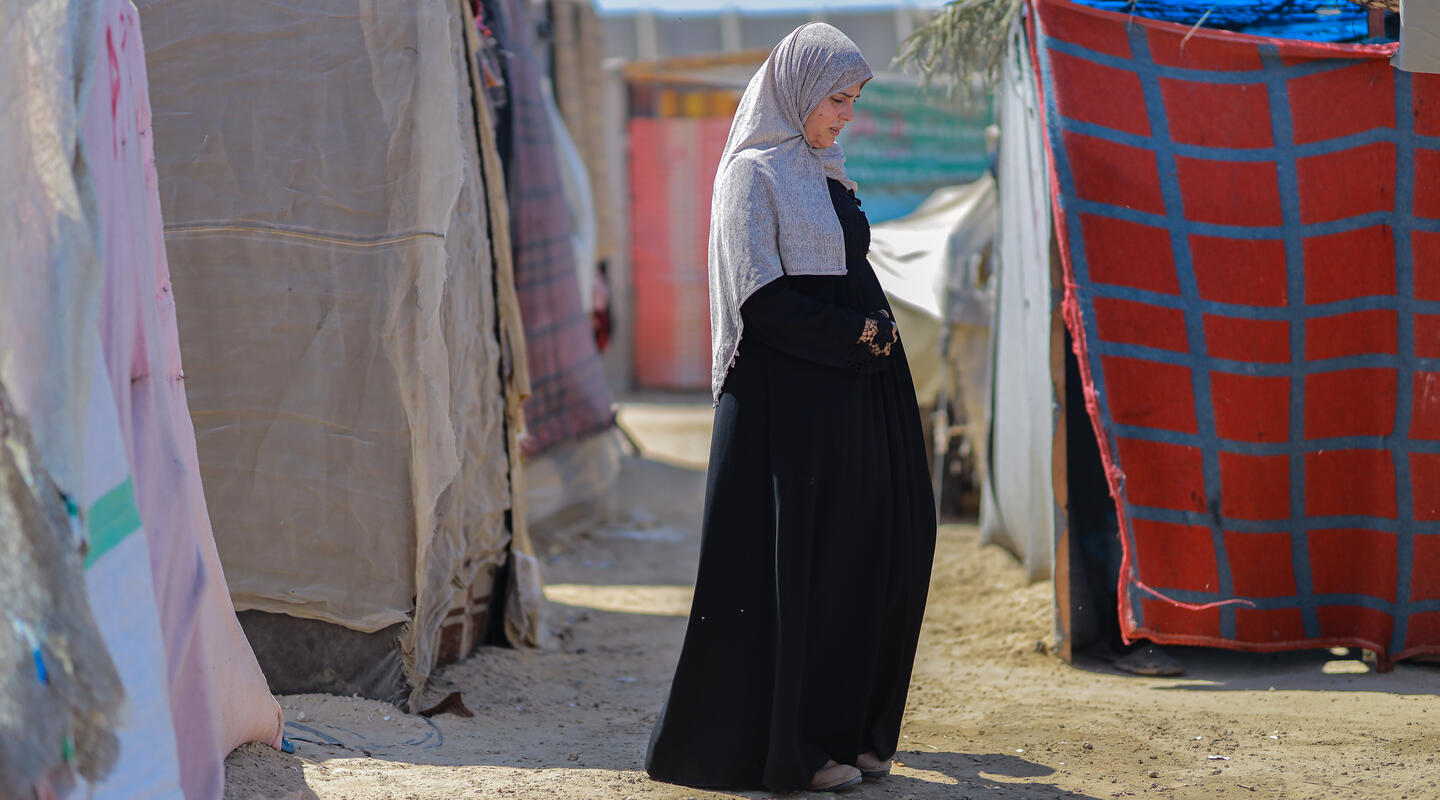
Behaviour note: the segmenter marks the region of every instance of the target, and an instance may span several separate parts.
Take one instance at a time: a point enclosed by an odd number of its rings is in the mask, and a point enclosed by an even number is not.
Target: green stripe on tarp
[[[142,525],[134,494],[132,478],[127,477],[125,481],[97,500],[91,507],[87,516],[90,530],[89,549],[84,565],[87,569]]]

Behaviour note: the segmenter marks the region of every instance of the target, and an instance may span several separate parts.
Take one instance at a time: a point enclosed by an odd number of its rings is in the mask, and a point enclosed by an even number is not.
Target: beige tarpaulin
[[[460,2],[323,0],[255,5],[203,0],[154,0],[143,4],[166,230],[187,366],[187,384],[213,523],[236,606],[326,621],[369,633],[405,621],[401,645],[410,686],[420,687],[434,662],[436,634],[454,593],[505,559],[511,491],[497,318],[506,319],[486,236],[489,197],[482,177]]]

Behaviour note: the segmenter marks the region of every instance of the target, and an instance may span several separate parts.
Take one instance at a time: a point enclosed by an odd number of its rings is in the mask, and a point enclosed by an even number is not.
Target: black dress
[[[776,792],[803,788],[828,759],[853,764],[857,755],[873,751],[882,759],[894,755],[927,593],[936,530],[924,442],[911,378],[900,341],[884,353],[860,340],[866,319],[890,308],[868,260],[869,224],[850,191],[832,179],[829,191],[846,238],[847,276],[787,276],[770,283],[743,304],[744,336],[716,409],[702,530],[702,547],[690,620],[670,695],[652,733],[645,769],[657,780],[699,787],[765,787]],[[878,343],[890,341],[889,325],[881,322]]]

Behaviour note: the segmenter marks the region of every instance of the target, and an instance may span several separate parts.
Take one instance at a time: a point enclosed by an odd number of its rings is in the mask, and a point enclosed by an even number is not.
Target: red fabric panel
[[[1395,655],[1440,650],[1440,612],[1413,613],[1404,602],[1439,600],[1440,544],[1440,452],[1440,388],[1440,295],[1440,195],[1440,145],[1440,85],[1440,77],[1397,73],[1387,63],[1394,46],[1317,44],[1186,28],[1051,0],[1033,0],[1035,57],[1047,103],[1046,126],[1066,293],[1064,308],[1081,367],[1127,549],[1121,580],[1121,626],[1127,636],[1264,651],[1348,643]],[[1105,97],[1088,78],[1105,75],[1118,92]],[[1165,132],[1170,141],[1147,141],[1144,131]],[[1126,35],[1148,41],[1131,54]],[[1080,47],[1054,49],[1050,35]]]
[[[1412,493],[1412,500],[1414,519],[1422,522],[1440,520],[1440,453],[1410,453],[1409,459]]]
[[[1366,643],[1372,645],[1369,649],[1380,651],[1387,649],[1393,633],[1394,621],[1390,614],[1379,610],[1359,606],[1338,605],[1320,607],[1317,611],[1322,636],[1328,639]]]
[[[1394,211],[1394,178],[1396,167],[1396,146],[1388,142],[1378,142],[1332,153],[1297,158],[1297,167],[1301,223],[1307,224],[1339,220],[1365,213]],[[1417,201],[1416,214],[1421,205]]]
[[[1310,516],[1363,515],[1394,519],[1397,515],[1394,470],[1390,452],[1381,450],[1327,450],[1305,454],[1306,485],[1305,489],[1306,505],[1305,513]]]
[[[1440,233],[1416,230],[1411,232],[1411,247],[1415,295],[1417,299],[1434,301],[1440,299]]]
[[[1268,118],[1270,113],[1267,91],[1263,84],[1214,84],[1203,82],[1163,78],[1160,82],[1171,137],[1175,142],[1204,146],[1236,148],[1268,148],[1274,145],[1273,132],[1267,127],[1253,125],[1251,120]]]
[[[1190,36],[1188,31],[1181,31],[1152,27],[1146,33],[1152,57],[1157,64],[1185,68],[1221,71],[1253,71],[1262,69],[1262,62],[1257,48],[1253,46],[1236,46],[1232,41],[1220,40],[1207,36]]]
[[[1434,233],[1427,230],[1413,230],[1410,234],[1410,252],[1416,278],[1416,299],[1427,301],[1440,301],[1440,233]]]
[[[1292,541],[1289,533],[1273,533],[1257,534],[1226,531],[1225,540],[1234,590],[1240,596],[1266,598],[1294,596],[1297,592],[1292,559]]]
[[[1153,588],[1198,591],[1215,591],[1219,584],[1218,570],[1209,528],[1143,520],[1134,520],[1133,531],[1136,540],[1137,568],[1141,580]]]
[[[1285,245],[1281,239],[1232,239],[1201,235],[1190,235],[1189,241],[1198,290],[1201,298],[1212,301],[1260,306],[1284,306],[1287,302],[1287,282],[1285,270]]]
[[[1128,35],[1124,22],[1118,19],[1097,17],[1086,10],[1069,4],[1058,4],[1048,9],[1044,24],[1048,34],[1058,39],[1101,53],[1122,58],[1131,58],[1131,51]]]
[[[1133,71],[1127,71],[1056,52],[1053,57],[1052,67],[1058,92],[1060,114],[1078,121],[1093,123],[1142,136],[1149,137],[1151,132],[1139,78]]]
[[[1161,228],[1103,216],[1081,214],[1080,224],[1085,237],[1086,256],[1092,267],[1089,279],[1095,282],[1129,287],[1173,295],[1180,293],[1169,231]]]
[[[1440,358],[1440,314],[1415,314],[1414,319],[1415,355],[1418,358]]]
[[[1432,653],[1440,651],[1440,647],[1435,643],[1440,642],[1440,612],[1416,612],[1409,615],[1405,648],[1418,653]]]
[[[1284,520],[1290,517],[1290,460],[1288,456],[1253,455],[1220,451],[1219,456],[1222,498],[1221,511],[1226,518],[1253,520]],[[1290,553],[1286,550],[1285,557],[1288,561]]]
[[[1195,434],[1197,427],[1190,370],[1184,366],[1123,357],[1103,357],[1102,362],[1114,420],[1117,424],[1149,427]]]
[[[1393,128],[1395,124],[1393,70],[1387,63],[1376,61],[1363,61],[1342,69],[1312,74],[1290,79],[1287,88],[1294,125],[1294,137],[1297,144],[1311,143],[1364,132],[1379,127]]]
[[[1212,403],[1215,415],[1216,435],[1223,439],[1254,442],[1282,442],[1288,440],[1290,411],[1290,378],[1282,376],[1258,376],[1212,371],[1210,376]]]
[[[1102,339],[1113,342],[1140,345],[1185,353],[1190,349],[1186,332],[1184,314],[1178,309],[1119,299],[1100,297],[1095,299],[1094,306],[1098,332]]]
[[[1425,188],[1433,189],[1440,171],[1440,151],[1424,149],[1418,149],[1414,155],[1414,168],[1417,180],[1426,184]],[[1413,212],[1416,216],[1431,219],[1440,218],[1440,192],[1428,191],[1418,193],[1414,201]]]
[[[1317,594],[1365,594],[1391,601],[1395,600],[1398,565],[1396,534],[1364,529],[1312,530],[1307,536],[1313,588]]]
[[[1303,242],[1303,252],[1305,276],[1305,302],[1311,304],[1337,302],[1360,297],[1395,294],[1395,255],[1393,231],[1387,224],[1334,234],[1306,237]]]
[[[1416,371],[1412,377],[1412,413],[1409,434],[1414,439],[1433,441],[1440,440],[1440,373]]]
[[[1415,536],[1411,581],[1411,590],[1408,600],[1413,603],[1428,600],[1440,600],[1440,533]]]
[[[1216,608],[1192,610],[1153,598],[1147,597],[1140,602],[1146,626],[1156,631],[1184,631],[1184,636],[1191,637],[1220,638],[1220,610]]]
[[[1206,314],[1203,318],[1206,350],[1211,357],[1239,361],[1267,363],[1288,363],[1290,359],[1290,323],[1285,320],[1261,320]]]
[[[1424,136],[1440,136],[1440,75],[1415,73],[1410,75],[1412,98],[1412,110],[1415,133]]]
[[[1319,360],[1377,353],[1398,354],[1398,312],[1392,309],[1374,309],[1309,319],[1306,323],[1305,346],[1306,360]]]
[[[1205,509],[1202,453],[1198,448],[1136,439],[1118,438],[1117,445],[1119,460],[1131,474],[1145,477],[1128,484],[1126,490],[1129,502],[1137,505],[1199,512]]]
[[[1187,218],[1199,222],[1241,226],[1277,226],[1283,224],[1277,169],[1273,163],[1211,160],[1177,156],[1175,160],[1184,210]]]
[[[1073,178],[1078,196],[1083,199],[1160,215],[1165,213],[1156,158],[1152,151],[1079,133],[1066,132],[1064,136],[1064,146],[1072,155]]]
[[[1306,639],[1303,616],[1299,608],[1263,609],[1237,608],[1236,613],[1236,636],[1241,641],[1260,643],[1300,643]]]
[[[1305,395],[1304,430],[1307,440],[1346,436],[1385,436],[1393,432],[1398,376],[1396,370],[1367,368],[1317,373],[1305,378]]]

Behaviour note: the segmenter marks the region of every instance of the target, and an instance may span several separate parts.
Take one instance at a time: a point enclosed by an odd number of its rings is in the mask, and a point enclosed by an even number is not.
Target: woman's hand
[[[899,334],[898,322],[885,309],[880,309],[878,313],[880,314],[890,322],[892,329],[892,334],[891,344],[898,340]]]
[[[889,313],[882,309],[871,313],[866,316],[864,328],[859,339],[859,343],[866,345],[872,356],[889,356],[894,343],[898,340],[898,327]]]

